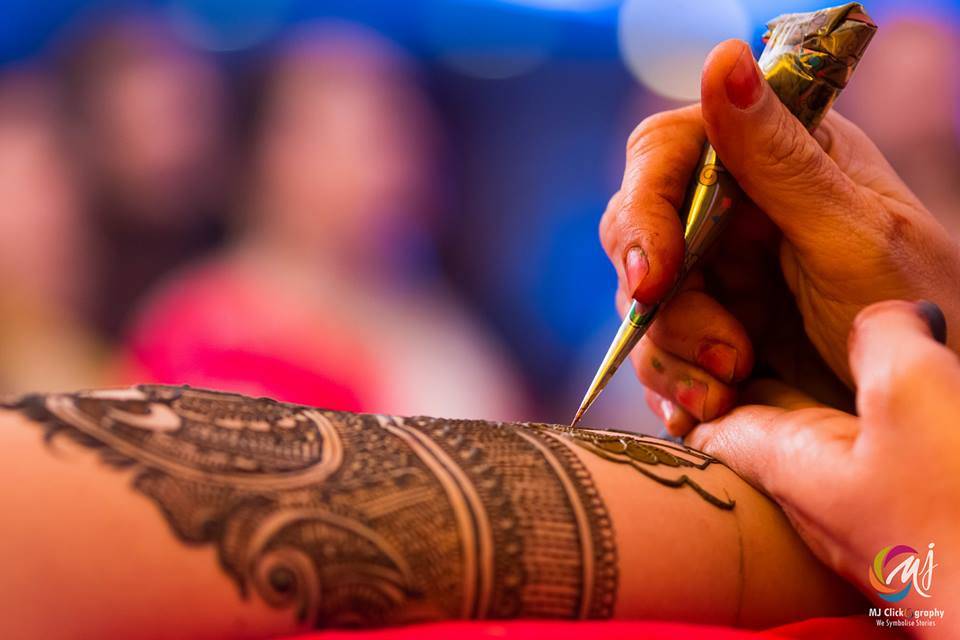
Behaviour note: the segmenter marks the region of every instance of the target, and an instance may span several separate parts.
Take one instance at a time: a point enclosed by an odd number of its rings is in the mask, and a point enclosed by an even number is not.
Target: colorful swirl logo
[[[912,547],[905,545],[896,545],[883,548],[875,557],[869,575],[870,584],[880,598],[889,602],[898,602],[908,595],[913,585],[913,581],[907,582],[901,573],[901,583],[895,586],[891,584],[898,566],[902,563],[897,563],[890,568],[891,562],[900,556],[911,555],[919,561],[919,553]],[[907,583],[903,587],[903,582]]]

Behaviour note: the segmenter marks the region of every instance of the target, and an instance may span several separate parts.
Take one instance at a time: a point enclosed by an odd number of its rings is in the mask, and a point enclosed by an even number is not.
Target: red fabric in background
[[[373,409],[381,393],[375,358],[352,333],[309,305],[262,288],[227,268],[202,266],[183,273],[154,294],[138,314],[126,340],[124,357],[117,375],[122,383],[156,382],[217,389],[329,409],[359,412]]]
[[[706,640],[886,640],[906,638],[904,634],[876,627],[873,620],[862,616],[844,618],[819,618],[791,624],[764,631],[749,631],[734,628],[651,621],[564,622],[550,621],[472,622],[448,622],[369,631],[326,631],[296,636],[297,640],[572,640],[600,639],[609,640],[676,640],[692,638]]]

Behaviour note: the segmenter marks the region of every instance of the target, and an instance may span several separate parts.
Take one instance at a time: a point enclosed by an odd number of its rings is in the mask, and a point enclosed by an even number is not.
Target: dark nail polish
[[[762,94],[762,79],[749,47],[745,46],[733,67],[729,72],[724,81],[725,89],[729,100],[739,109],[747,109],[757,102]]]
[[[946,344],[947,330],[946,320],[943,312],[939,306],[932,301],[922,300],[916,303],[917,313],[925,320],[930,328],[931,334],[934,339],[942,344]]]

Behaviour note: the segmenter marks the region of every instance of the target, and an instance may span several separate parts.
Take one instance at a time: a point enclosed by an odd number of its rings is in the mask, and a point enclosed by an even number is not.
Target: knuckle
[[[669,133],[673,126],[676,116],[669,112],[656,114],[645,119],[634,129],[628,140],[627,146],[626,203],[627,207],[636,207],[641,200],[652,197],[665,202],[674,210],[681,206],[689,176],[682,175],[674,167],[683,164],[679,156],[680,150],[676,148],[676,138]]]
[[[779,112],[768,149],[771,165],[775,167],[782,167],[785,171],[801,180],[806,180],[822,172],[825,155],[818,145],[811,145],[805,134],[784,108]]]
[[[792,157],[796,150],[797,142],[793,134],[790,124],[786,119],[782,110],[778,110],[778,116],[772,126],[769,135],[767,136],[768,144],[767,151],[768,159],[771,164],[779,165],[785,163]]]
[[[682,206],[682,202],[686,188],[686,180],[667,166],[663,166],[663,168],[650,172],[644,185],[645,192],[665,202],[671,209],[676,210]]]
[[[824,173],[824,166],[827,156],[818,145],[809,144],[805,137],[797,136],[795,143],[795,150],[793,158],[793,169],[797,177],[806,181],[816,180],[818,176]]]
[[[671,116],[670,112],[661,112],[649,116],[643,119],[633,130],[628,138],[627,147],[628,157],[634,157],[641,156],[653,145],[655,146],[660,136],[658,135],[671,121]]]

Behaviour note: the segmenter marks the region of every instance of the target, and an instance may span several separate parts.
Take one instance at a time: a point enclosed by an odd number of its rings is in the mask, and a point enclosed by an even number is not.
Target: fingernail
[[[678,414],[678,410],[675,404],[671,401],[648,389],[646,396],[647,403],[649,407],[663,422],[669,428],[673,420]]]
[[[747,109],[757,102],[762,94],[761,76],[748,46],[744,46],[742,51],[735,64],[724,80],[725,88],[729,100],[739,109]]]
[[[648,390],[645,396],[646,403],[652,412],[665,423],[665,418],[662,412],[661,401],[661,396],[652,391]]]
[[[628,285],[631,297],[635,298],[636,291],[649,272],[649,264],[645,252],[639,247],[636,246],[629,249],[626,255],[625,262],[625,271]]]
[[[700,344],[696,353],[696,361],[699,365],[722,381],[729,382],[733,380],[738,359],[738,353],[736,349],[722,342],[707,340]]]
[[[916,303],[917,312],[927,323],[930,328],[931,334],[934,339],[942,344],[946,344],[947,330],[946,320],[943,311],[936,303],[926,300],[922,300]]]
[[[673,420],[677,413],[677,409],[673,402],[665,398],[660,398],[660,413],[665,423],[669,425]]]
[[[707,386],[704,382],[687,377],[684,377],[676,383],[674,394],[674,398],[678,404],[699,420],[704,419],[704,409],[707,393]]]

